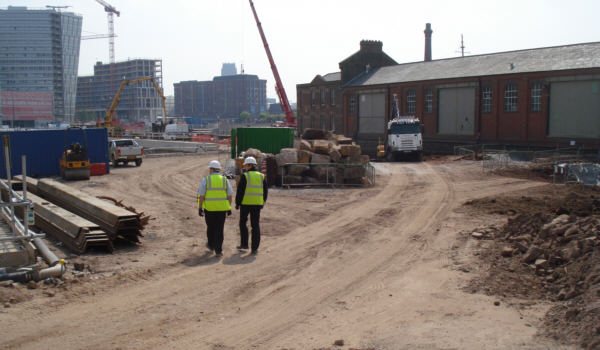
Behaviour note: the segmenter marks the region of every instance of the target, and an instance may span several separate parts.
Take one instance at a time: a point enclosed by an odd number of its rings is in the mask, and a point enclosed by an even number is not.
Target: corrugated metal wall
[[[45,130],[15,131],[0,131],[0,138],[4,140],[4,135],[8,135],[10,139],[10,148],[12,168],[11,175],[17,175],[22,173],[21,156],[26,154],[27,170],[27,175],[33,177],[47,177],[59,175],[59,161],[66,146],[78,141],[81,145],[85,144],[83,132],[86,134],[89,157],[91,163],[104,163],[108,172],[109,166],[107,128],[95,128],[91,129]],[[0,176],[6,179],[5,159],[3,146],[0,158]]]
[[[475,88],[445,88],[439,90],[439,106],[438,129],[438,134],[457,135],[474,135],[475,109]]]
[[[552,83],[550,87],[550,106],[549,129],[549,136],[554,137],[571,137],[594,138],[600,137],[600,81],[575,81],[571,82],[562,82]]]
[[[236,129],[232,129],[232,141],[231,154],[232,158],[236,158],[240,153],[250,148],[254,148],[259,150],[264,153],[278,154],[282,148],[288,148],[293,147],[294,137],[294,128],[238,128]]]
[[[386,101],[384,93],[378,93],[362,94],[359,95],[359,117],[358,134],[380,134],[385,133],[386,127],[386,118],[385,113]]]

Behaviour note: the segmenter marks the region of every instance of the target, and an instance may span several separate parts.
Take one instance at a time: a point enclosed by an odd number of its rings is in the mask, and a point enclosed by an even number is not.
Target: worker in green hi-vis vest
[[[264,174],[257,171],[257,163],[255,158],[250,156],[245,159],[244,164],[245,171],[242,175],[236,191],[236,210],[241,208],[239,221],[241,238],[240,245],[236,247],[239,251],[248,249],[248,241],[249,235],[247,225],[248,216],[250,216],[252,238],[251,243],[251,252],[253,255],[257,254],[260,243],[260,213],[267,199],[268,193],[268,188]]]
[[[209,175],[203,179],[199,188],[197,197],[199,210],[199,216],[204,216],[207,228],[207,248],[214,251],[217,257],[222,256],[222,246],[224,238],[224,227],[226,216],[231,215],[231,205],[233,194],[233,190],[227,178],[219,173],[221,166],[217,160],[213,160],[209,162]]]

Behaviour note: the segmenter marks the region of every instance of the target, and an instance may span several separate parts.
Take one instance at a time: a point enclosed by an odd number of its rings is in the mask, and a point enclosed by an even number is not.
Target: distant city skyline
[[[600,9],[600,2],[589,0],[575,0],[568,2],[549,0],[486,2],[467,0],[450,2],[438,0],[421,3],[410,3],[373,0],[366,7],[364,2],[355,0],[340,1],[312,0],[285,2],[270,0],[253,0],[290,102],[296,101],[295,85],[309,82],[316,76],[338,71],[338,63],[358,50],[362,39],[383,41],[383,51],[400,63],[423,61],[425,23],[432,23],[433,60],[460,56],[460,38],[464,34],[465,52],[470,55],[600,41],[600,29],[596,19]],[[173,83],[188,80],[210,80],[221,73],[222,63],[235,63],[239,74],[243,65],[245,72],[267,80],[267,97],[276,97],[273,76],[247,0],[207,1],[173,0],[167,4],[156,0],[139,1],[107,0],[122,13],[115,20],[115,52],[117,61],[138,58],[163,59],[165,95],[173,95]],[[51,6],[72,6],[62,10],[83,15],[83,35],[107,34],[107,18],[102,6],[92,0],[67,1],[63,0],[0,0],[0,7],[21,6],[40,8]],[[96,61],[108,63],[108,39],[81,41],[79,75],[91,75]]]

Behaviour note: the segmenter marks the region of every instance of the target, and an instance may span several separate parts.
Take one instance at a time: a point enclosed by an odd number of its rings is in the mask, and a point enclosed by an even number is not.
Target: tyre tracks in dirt
[[[456,232],[444,230],[445,223],[457,215],[453,210],[469,197],[486,195],[536,185],[529,182],[519,183],[513,180],[493,180],[491,187],[485,178],[477,178],[472,189],[451,170],[425,163],[385,164],[394,175],[379,178],[376,188],[369,189],[349,189],[342,195],[332,191],[340,206],[332,210],[330,204],[309,199],[298,202],[314,206],[306,213],[293,210],[294,199],[309,196],[312,191],[282,192],[281,198],[271,195],[268,206],[281,205],[282,210],[266,207],[263,220],[268,221],[269,216],[284,215],[284,219],[273,220],[279,226],[280,234],[272,234],[257,257],[235,253],[220,260],[210,257],[197,248],[188,251],[193,261],[180,258],[178,263],[165,266],[148,279],[114,286],[113,290],[102,289],[85,300],[78,300],[42,314],[9,315],[5,348],[84,348],[95,349],[200,348],[243,349],[317,348],[330,345],[333,340],[341,338],[354,346],[370,345],[380,349],[408,346],[412,348],[445,348],[452,345],[462,348],[491,348],[509,348],[520,341],[531,341],[533,332],[509,329],[520,336],[506,339],[493,334],[495,319],[518,323],[509,311],[502,313],[486,308],[488,301],[485,297],[470,297],[468,305],[460,303],[466,297],[459,289],[460,278],[457,272],[446,270],[448,245],[456,238]],[[152,187],[160,187],[161,194],[155,194],[145,186],[137,195],[139,199],[165,198],[161,209],[174,216],[188,205],[172,203],[173,198],[190,197],[189,191],[201,177],[202,166],[174,161],[151,176]],[[328,214],[310,222],[310,212],[320,210]],[[291,227],[284,226],[286,216],[290,217]],[[185,223],[182,228],[194,227],[194,223]],[[479,330],[483,323],[491,329]],[[227,230],[237,224],[228,222]],[[35,302],[24,309],[34,309]],[[297,223],[302,220],[309,221],[304,225]],[[28,326],[36,331],[26,331]]]

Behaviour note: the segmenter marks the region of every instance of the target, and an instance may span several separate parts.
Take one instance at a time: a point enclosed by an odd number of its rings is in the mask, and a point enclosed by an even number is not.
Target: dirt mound
[[[477,238],[490,240],[489,244],[484,244],[479,254],[488,269],[485,277],[471,281],[466,290],[529,300],[543,299],[556,303],[547,314],[544,322],[546,335],[558,340],[569,339],[588,349],[600,348],[600,258],[600,198],[598,189],[575,187],[558,189],[558,196],[532,196],[489,198],[465,203],[487,213],[505,214],[510,216],[505,226],[497,231],[490,230],[472,235]]]

